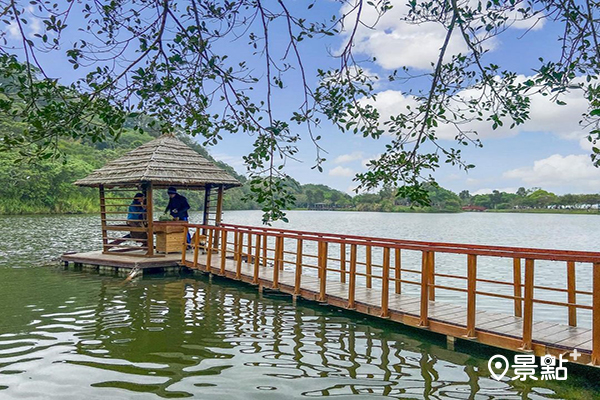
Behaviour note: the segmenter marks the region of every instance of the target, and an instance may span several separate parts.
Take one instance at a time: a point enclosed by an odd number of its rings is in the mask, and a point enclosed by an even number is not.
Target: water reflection
[[[470,399],[565,398],[594,397],[594,390],[573,392],[577,382],[561,386],[546,383],[542,386],[508,382],[496,382],[488,377],[486,358],[447,350],[443,343],[393,324],[382,323],[332,309],[292,303],[288,298],[263,297],[251,288],[191,277],[147,278],[125,285],[121,279],[49,268],[3,269],[0,276],[6,290],[1,290],[0,360],[0,398],[147,398],[151,397],[250,398],[280,398],[338,396],[387,396],[399,398],[451,398]],[[26,293],[23,288],[37,288]]]

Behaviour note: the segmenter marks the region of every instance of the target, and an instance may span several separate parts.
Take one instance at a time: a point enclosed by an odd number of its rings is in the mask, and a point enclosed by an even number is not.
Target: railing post
[[[248,264],[252,264],[252,232],[248,232],[247,255],[247,262]]]
[[[303,239],[297,239],[296,260],[295,280],[295,284],[294,295],[299,295],[301,292],[301,278],[302,272],[303,250]]]
[[[254,262],[253,284],[258,284],[259,282],[259,278],[260,268],[259,270],[260,262],[260,261],[261,239],[260,234],[256,234],[256,244]]]
[[[600,263],[593,263],[593,298],[592,303],[593,307],[592,336],[592,365],[600,365]]]
[[[283,236],[276,236],[275,250],[273,270],[273,280],[272,289],[279,289],[279,277],[280,265],[283,261]]]
[[[522,350],[532,350],[532,337],[533,315],[533,306],[534,284],[534,259],[525,259],[525,276],[524,299],[523,333],[523,341]]]
[[[430,251],[428,255],[429,258],[428,263],[428,270],[429,276],[428,280],[429,286],[429,300],[434,301],[435,299],[435,287],[432,285],[435,285],[435,253],[431,251]]]
[[[244,233],[241,231],[237,233],[238,247],[237,246],[236,272],[236,279],[241,279],[241,270],[243,249],[243,245]]]
[[[366,248],[366,263],[365,267],[366,271],[366,287],[368,288],[372,288],[372,250],[371,245],[367,245]]]
[[[383,251],[383,258],[382,281],[382,287],[381,310],[381,317],[386,318],[389,316],[389,311],[388,307],[389,299],[389,281],[390,259],[390,248],[384,246]]]
[[[466,337],[471,338],[475,338],[476,336],[475,332],[476,318],[476,290],[477,268],[477,259],[476,255],[468,254],[467,291],[467,322]]]
[[[268,240],[268,235],[265,233],[263,237],[262,248],[262,265],[266,267],[267,265],[267,260]]]
[[[401,294],[401,249],[397,248],[395,250],[395,275],[394,273],[395,279],[395,293],[397,294]]]
[[[513,258],[513,275],[514,289],[513,291],[515,299],[514,300],[514,315],[518,317],[522,317],[522,294],[521,271],[521,262],[520,258]]]
[[[320,283],[320,288],[319,301],[323,303],[326,299],[326,292],[327,272],[328,250],[328,242],[322,242],[320,246],[321,251],[320,264],[320,268],[322,271],[322,277]]]
[[[206,267],[206,271],[209,272],[211,271],[212,254],[213,248],[213,229],[209,228],[208,229],[207,235],[208,233],[207,242],[207,248]]]
[[[234,231],[233,233],[234,241],[234,248],[233,257],[234,261],[237,261],[238,259],[238,254],[242,254],[240,253],[242,252],[238,251],[238,247],[241,247],[241,244],[239,242],[239,232]]]
[[[340,246],[340,282],[342,283],[346,283],[346,248],[345,243],[341,243]]]
[[[187,223],[184,227],[183,237],[182,252],[182,263],[184,266],[186,262],[187,242],[187,237],[189,230],[189,226],[188,228]]]
[[[357,250],[357,244],[351,244],[350,255],[350,262],[349,283],[348,304],[347,309],[355,309],[355,300],[356,278],[356,272]]]
[[[567,264],[567,275],[568,297],[568,304],[569,302],[568,311],[568,319],[569,325],[574,327],[577,326],[577,309],[575,305],[576,303],[576,281],[575,262],[569,261]]]
[[[430,276],[429,271],[429,263],[430,257],[428,251],[423,251],[422,254],[421,282],[420,305],[420,317],[419,326],[426,327],[429,325],[428,317],[429,285],[428,280]]]
[[[199,247],[200,231],[197,227],[195,233],[193,237],[194,241],[194,255],[193,268],[196,269],[198,265],[199,249]],[[187,234],[186,237],[187,239]]]
[[[224,228],[221,232],[221,250],[220,269],[220,273],[221,275],[225,275],[226,260],[227,246],[227,232]]]

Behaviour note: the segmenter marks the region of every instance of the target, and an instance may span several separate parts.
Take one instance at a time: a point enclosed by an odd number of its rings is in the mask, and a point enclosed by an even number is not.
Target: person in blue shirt
[[[146,214],[146,207],[144,203],[145,197],[143,193],[139,192],[134,195],[134,197],[128,208],[127,221],[127,225],[134,227],[141,227],[145,226]],[[110,245],[118,245],[128,240],[126,239],[147,239],[147,235],[146,232],[133,231],[121,238],[110,243]],[[142,246],[146,246],[147,241],[140,241]]]
[[[177,193],[177,189],[174,187],[170,187],[166,190],[170,199],[168,204],[165,210],[165,215],[168,211],[172,217],[176,220],[183,221],[188,221],[189,218],[188,211],[190,209],[190,205],[185,197]],[[187,239],[187,244],[191,243],[191,237],[188,232]]]

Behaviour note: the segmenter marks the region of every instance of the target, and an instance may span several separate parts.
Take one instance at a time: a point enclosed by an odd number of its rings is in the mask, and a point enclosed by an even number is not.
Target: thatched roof
[[[119,186],[137,186],[144,182],[151,182],[156,186],[175,186],[200,189],[208,185],[223,185],[227,188],[242,185],[239,181],[222,169],[203,157],[172,135],[166,134],[129,152],[124,156],[108,163],[85,178],[76,181],[74,185],[96,187],[103,185],[110,187]]]

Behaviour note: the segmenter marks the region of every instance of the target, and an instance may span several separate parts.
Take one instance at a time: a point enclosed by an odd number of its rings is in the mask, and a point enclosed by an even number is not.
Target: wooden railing
[[[478,338],[477,316],[482,298],[491,298],[510,302],[514,315],[523,319],[520,350],[531,350],[533,345],[534,305],[545,307],[559,307],[567,312],[566,322],[573,327],[577,326],[578,309],[591,311],[590,323],[593,337],[591,360],[594,365],[600,364],[600,253],[448,243],[437,243],[280,229],[223,224],[218,226],[188,224],[185,229],[193,233],[193,259],[189,261],[184,242],[182,262],[200,269],[199,254],[204,253],[204,267],[208,272],[217,261],[220,274],[225,274],[228,260],[234,260],[236,278],[241,279],[242,263],[252,266],[252,282],[258,284],[265,267],[272,267],[271,284],[275,290],[280,286],[280,271],[294,272],[294,294],[301,295],[303,279],[308,276],[318,279],[318,301],[327,301],[328,295],[327,287],[333,278],[345,283],[347,308],[356,308],[356,289],[377,287],[382,294],[377,305],[383,318],[390,314],[389,300],[392,294],[416,294],[419,298],[417,314],[419,327],[428,327],[431,321],[429,311],[430,303],[442,292],[458,293],[466,302],[466,316],[461,328],[465,337]],[[550,269],[545,263],[563,264],[566,281],[562,287],[536,283],[534,279],[543,280]],[[436,266],[437,258],[454,256],[450,273]],[[576,269],[579,274],[584,274],[589,288],[576,288]],[[454,271],[457,263],[465,267],[464,273]],[[540,264],[542,272],[536,274],[536,264]],[[501,271],[505,279],[493,278]],[[553,293],[553,298],[549,299],[543,293]],[[565,296],[564,301],[556,300],[556,296]],[[511,263],[503,262],[505,258],[512,259]]]

